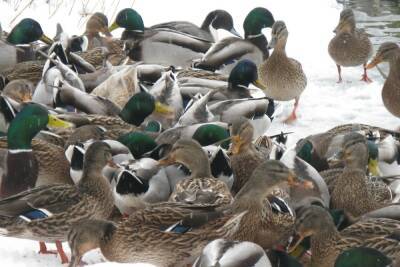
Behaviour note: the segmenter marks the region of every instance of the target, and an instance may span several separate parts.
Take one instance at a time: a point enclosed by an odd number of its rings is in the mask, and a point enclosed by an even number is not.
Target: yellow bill
[[[53,44],[53,40],[45,35],[44,33],[40,38],[41,41],[49,45]]]
[[[255,86],[261,89],[261,90],[265,90],[263,91],[267,90],[266,86],[258,79],[257,80],[253,82],[254,86]]]
[[[155,110],[157,113],[166,114],[173,114],[174,112],[174,111],[170,106],[160,103],[162,102],[156,101],[155,104]]]
[[[49,114],[48,117],[48,121],[47,125],[48,127],[57,128],[69,128],[73,126],[74,125],[70,123],[62,120],[58,118],[53,115]]]
[[[119,28],[119,25],[115,22],[108,28],[109,32],[111,32]]]
[[[379,163],[377,159],[369,159],[368,165],[368,169],[370,173],[374,176],[379,176],[381,175],[380,172],[378,164],[379,164]]]

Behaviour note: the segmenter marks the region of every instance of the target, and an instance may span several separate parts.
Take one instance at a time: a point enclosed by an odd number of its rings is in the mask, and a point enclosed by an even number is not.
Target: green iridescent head
[[[147,135],[143,133],[137,132],[132,132],[123,135],[119,137],[117,141],[121,142],[123,144],[128,147],[131,153],[136,159],[140,158],[143,154],[152,150],[157,147],[157,143],[152,138]]]
[[[358,247],[356,248],[351,248],[341,253],[337,258],[334,266],[337,267],[384,267],[391,266],[392,260],[381,252],[377,250],[372,248],[362,247]]]
[[[144,25],[143,20],[140,14],[133,9],[129,8],[125,8],[119,12],[116,18],[114,23],[108,28],[110,32],[118,28],[123,28],[126,30],[140,32],[144,32]]]
[[[228,82],[233,86],[236,86],[241,85],[247,87],[248,87],[250,83],[254,83],[256,82],[258,78],[258,74],[257,67],[251,60],[244,59],[240,61],[236,64],[236,65],[232,70],[229,76]]]
[[[36,104],[29,104],[21,110],[11,122],[7,133],[8,149],[31,149],[31,141],[39,132],[47,127],[61,127],[66,128],[71,125],[59,119],[48,113],[47,109],[40,105]]]
[[[229,138],[230,135],[228,130],[220,126],[212,124],[206,124],[201,126],[195,131],[195,132],[192,137],[194,139],[200,143],[200,145],[205,146],[210,145],[223,140]],[[227,149],[229,145],[230,141],[228,140],[221,144],[221,146]]]
[[[28,44],[35,41],[40,40],[47,44],[52,44],[52,40],[44,34],[40,24],[34,20],[29,18],[25,18],[18,23],[12,30],[7,38],[7,42],[17,45],[18,44]]]
[[[305,161],[310,164],[312,164],[312,157],[314,149],[313,146],[312,142],[306,139],[303,139],[299,141],[296,148],[297,154],[297,156],[304,160]]]
[[[261,7],[258,7],[249,12],[244,21],[243,26],[245,34],[245,38],[252,36],[261,34],[261,30],[264,28],[272,27],[275,21],[272,14],[269,10],[266,9]]]
[[[126,104],[122,110],[119,115],[125,122],[138,126],[151,114],[155,111],[161,114],[169,114],[172,112],[169,107],[155,100],[155,98],[150,94],[146,92],[141,92],[132,96]]]

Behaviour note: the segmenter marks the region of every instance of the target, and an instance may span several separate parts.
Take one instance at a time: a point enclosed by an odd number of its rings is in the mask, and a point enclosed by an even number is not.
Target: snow
[[[337,125],[347,123],[365,123],[392,129],[396,129],[399,125],[399,120],[388,112],[383,105],[381,97],[381,90],[384,81],[375,68],[369,72],[370,77],[374,82],[369,84],[359,81],[362,73],[362,67],[342,69],[343,83],[337,84],[337,71],[334,63],[329,56],[327,50],[328,43],[333,36],[332,30],[336,27],[342,7],[333,0],[308,0],[304,1],[282,0],[254,0],[250,1],[214,0],[191,1],[175,0],[162,1],[158,0],[114,1],[49,1],[54,4],[47,5],[45,0],[35,0],[30,7],[24,10],[16,20],[12,21],[15,16],[29,1],[18,1],[0,2],[1,23],[4,30],[9,30],[21,19],[29,16],[39,20],[47,36],[55,36],[55,23],[60,22],[66,31],[73,35],[83,33],[87,18],[82,18],[83,3],[88,3],[86,10],[90,12],[101,11],[107,15],[110,23],[115,17],[118,11],[124,7],[133,7],[142,15],[145,25],[150,26],[156,23],[172,20],[189,20],[199,25],[210,10],[219,8],[227,10],[234,16],[235,27],[243,35],[242,23],[248,12],[254,7],[261,6],[268,8],[274,15],[275,19],[285,21],[289,32],[287,54],[301,62],[308,79],[308,85],[301,97],[298,113],[299,117],[298,121],[291,125],[281,123],[282,119],[290,113],[294,102],[282,103],[281,108],[281,115],[275,119],[267,133],[272,135],[284,131],[292,131],[296,133],[290,135],[289,143],[293,144],[298,138],[326,130]],[[0,258],[1,266],[15,267],[26,266],[32,267],[61,266],[59,259],[52,255],[37,255],[38,246],[36,242],[0,237]],[[85,261],[94,265],[107,267],[120,265],[112,263],[100,263],[102,258],[97,250],[84,257]],[[123,266],[150,266],[143,264],[133,264]],[[15,11],[13,4],[21,2]],[[55,2],[61,2],[60,7],[56,8]],[[269,40],[270,29],[265,31]],[[64,244],[68,255],[68,246]]]

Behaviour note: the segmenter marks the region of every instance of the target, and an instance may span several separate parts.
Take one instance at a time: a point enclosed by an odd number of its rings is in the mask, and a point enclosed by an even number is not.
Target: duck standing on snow
[[[303,70],[301,65],[297,60],[287,57],[285,49],[289,32],[285,24],[283,21],[276,21],[272,28],[272,38],[269,47],[274,48],[274,50],[270,57],[263,62],[259,67],[259,78],[262,84],[261,85],[265,90],[265,94],[272,99],[282,101],[287,101],[295,99],[294,108],[289,117],[284,122],[291,122],[297,119],[296,112],[301,94],[306,87],[307,83],[307,78]]]
[[[328,51],[330,55],[335,62],[337,66],[339,78],[338,83],[342,82],[341,71],[341,66],[346,67],[363,65],[364,69],[364,73],[361,80],[367,82],[372,82],[367,75],[367,71],[366,64],[372,53],[372,45],[366,33],[356,28],[356,24],[354,14],[351,9],[346,9],[341,12],[338,26],[334,29],[335,37],[329,42]]]
[[[399,75],[400,69],[400,50],[399,46],[395,43],[391,42],[384,42],[379,48],[373,60],[368,64],[367,69],[369,69],[377,65],[382,62],[388,62],[390,66],[389,74],[384,84],[382,91],[382,96],[383,102],[387,110],[395,116],[400,118],[400,94],[399,90],[400,84],[400,79]]]

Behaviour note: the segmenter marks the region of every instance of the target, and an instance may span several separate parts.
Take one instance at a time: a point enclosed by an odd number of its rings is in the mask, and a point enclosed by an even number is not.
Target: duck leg
[[[63,249],[62,244],[60,241],[56,241],[55,243],[56,245],[57,251],[60,256],[61,260],[61,263],[64,264],[69,262],[68,258],[65,253]]]
[[[40,240],[39,245],[40,249],[38,253],[41,254],[57,254],[57,252],[58,251],[48,250],[46,245],[45,242],[41,241]]]
[[[364,74],[362,76],[361,81],[368,82],[366,83],[370,83],[373,81],[368,77],[367,72],[366,63],[363,64]]]
[[[298,107],[299,99],[299,97],[296,97],[295,100],[294,107],[290,115],[284,122],[285,123],[290,123],[294,122],[297,118],[296,111]]]
[[[337,83],[341,83],[342,81],[341,70],[341,66],[340,65],[336,65],[337,67],[339,79],[338,79]]]

